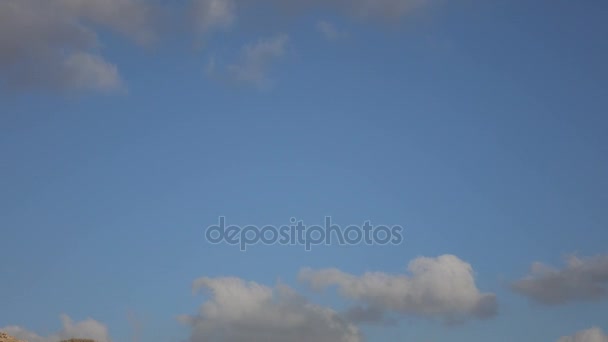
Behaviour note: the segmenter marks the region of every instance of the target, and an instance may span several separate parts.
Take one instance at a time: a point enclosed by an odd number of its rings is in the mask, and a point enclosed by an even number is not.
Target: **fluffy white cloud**
[[[300,272],[300,280],[309,284],[316,289],[321,289],[331,286],[337,286],[340,294],[344,297],[367,306],[367,311],[359,309],[361,320],[372,313],[371,318],[378,319],[378,311],[421,316],[442,318],[447,322],[461,322],[470,317],[485,318],[493,316],[497,313],[497,302],[494,294],[480,292],[475,283],[474,274],[471,265],[452,255],[444,255],[436,258],[418,258],[409,263],[408,269],[411,275],[394,275],[378,272],[366,273],[361,276],[352,275],[336,269],[315,270],[305,269]]]
[[[99,342],[112,342],[106,326],[99,322],[92,319],[88,319],[80,322],[73,322],[67,315],[62,315],[61,319],[63,327],[61,331],[46,337],[39,336],[39,335],[24,328],[16,326],[11,326],[0,328],[0,331],[4,331],[18,339],[30,342],[55,342],[72,338],[93,339]]]
[[[191,342],[211,341],[236,342],[361,342],[363,338],[357,327],[343,319],[339,314],[328,308],[312,304],[288,287],[283,285],[272,288],[252,282],[246,282],[238,278],[202,278],[195,281],[194,286],[195,290],[203,289],[209,292],[211,298],[201,306],[198,316],[180,316],[181,321],[192,327]]]
[[[557,342],[608,342],[608,335],[604,334],[601,329],[597,328],[593,328],[581,331],[572,336],[561,337]]]
[[[154,34],[152,22],[154,9],[146,0],[2,0],[0,4],[0,85],[16,88],[84,89],[108,90],[121,88],[121,82],[116,67],[103,59],[99,53],[100,44],[94,27],[106,29],[127,36],[140,44],[152,41]]]
[[[527,297],[532,300],[543,304],[550,305],[560,304],[572,301],[581,300],[595,300],[607,295],[608,274],[608,256],[599,256],[588,258],[579,258],[575,256],[571,256],[566,259],[566,266],[562,269],[556,269],[541,263],[537,262],[532,265],[530,274],[522,279],[515,281],[512,285],[513,290]]]

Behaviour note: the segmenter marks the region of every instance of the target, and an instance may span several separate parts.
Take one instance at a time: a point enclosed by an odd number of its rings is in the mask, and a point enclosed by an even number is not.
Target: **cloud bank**
[[[181,321],[191,327],[192,331],[190,341],[195,342],[220,341],[225,342],[360,342],[364,340],[357,327],[344,319],[332,309],[310,303],[287,286],[282,285],[272,288],[237,278],[200,278],[194,282],[194,290],[206,290],[211,298],[200,307],[199,314],[179,317]]]
[[[385,312],[436,318],[440,318],[446,322],[462,322],[470,318],[489,318],[497,314],[497,302],[494,294],[480,292],[475,283],[472,266],[453,255],[445,255],[435,258],[420,257],[409,263],[408,268],[411,275],[393,275],[380,272],[370,272],[358,277],[335,269],[327,269],[321,270],[303,269],[299,276],[300,280],[319,290],[331,286],[337,286],[339,293],[344,297],[366,307],[368,310],[357,309],[353,312],[363,320],[367,317],[377,321],[380,312]]]
[[[570,256],[566,260],[564,269],[556,269],[538,262],[532,264],[530,274],[523,278],[514,282],[511,287],[515,291],[538,303],[546,305],[556,305],[576,301],[584,301],[597,300],[606,296],[608,280],[608,256],[599,256],[587,258],[579,258],[575,256]]]
[[[56,333],[46,337],[42,337],[35,333],[24,328],[16,326],[11,326],[0,328],[0,331],[3,331],[21,340],[24,340],[30,342],[55,342],[74,338],[83,339],[93,339],[97,342],[111,342],[107,327],[99,322],[92,319],[88,319],[80,322],[74,322],[66,315],[61,315],[62,326],[62,330]]]
[[[340,312],[328,307],[312,303],[291,288],[281,283],[272,287],[234,277],[200,278],[193,282],[193,292],[205,293],[205,300],[196,314],[179,316],[178,320],[189,328],[189,342],[362,342],[366,340],[358,324],[395,325],[403,315],[439,319],[446,323],[462,323],[470,319],[485,319],[497,315],[498,305],[494,293],[482,293],[477,287],[472,266],[454,255],[443,255],[435,258],[419,257],[409,262],[406,274],[391,274],[380,272],[369,272],[362,275],[353,275],[334,268],[317,270],[306,268],[300,271],[299,280],[317,290],[335,286],[342,297],[353,304],[350,309]],[[553,269],[538,263],[533,266],[535,276],[518,280],[516,284],[532,285],[534,295],[539,288],[549,288],[549,302],[554,303],[556,298],[587,298],[589,292],[597,296],[598,290],[588,290],[606,281],[606,256],[589,258],[569,257],[563,270]],[[112,342],[105,324],[92,319],[76,322],[63,314],[61,331],[45,337],[19,326],[9,326],[0,329],[17,338],[31,342],[52,342],[73,338],[93,339],[99,342]],[[608,336],[600,328],[595,327],[562,337],[555,342],[608,342]],[[140,324],[131,316],[130,321],[136,332],[134,340],[138,339]]]

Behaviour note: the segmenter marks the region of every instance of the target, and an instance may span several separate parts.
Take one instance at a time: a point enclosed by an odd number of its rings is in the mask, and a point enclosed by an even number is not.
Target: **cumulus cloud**
[[[284,284],[273,288],[235,278],[202,278],[195,281],[194,290],[206,290],[211,297],[200,307],[198,315],[180,317],[180,321],[190,326],[192,330],[190,341],[195,342],[211,341],[238,342],[359,342],[364,340],[357,327],[347,321],[332,309],[312,304]]]
[[[271,84],[268,74],[271,64],[285,55],[287,46],[289,42],[289,36],[285,34],[281,34],[274,37],[265,39],[261,39],[252,44],[248,44],[243,47],[240,59],[237,63],[226,66],[230,78],[239,83],[251,84],[260,88],[265,88]]]
[[[99,342],[112,342],[106,326],[99,322],[92,319],[88,319],[80,322],[73,322],[67,315],[62,315],[61,319],[63,327],[61,331],[46,337],[42,337],[35,333],[24,328],[16,326],[11,326],[0,328],[0,331],[3,331],[21,340],[24,340],[30,342],[55,342],[74,338],[89,339],[93,339]]]
[[[100,46],[96,29],[105,29],[128,37],[138,43],[144,44],[153,40],[154,34],[152,22],[154,9],[149,1],[141,0],[2,0],[0,4],[0,85],[18,88],[83,89],[103,90],[120,89],[122,84],[116,66],[106,60],[99,54]]]
[[[572,336],[561,337],[557,342],[608,342],[608,335],[604,334],[601,329],[595,327],[593,328],[581,331]]]
[[[574,301],[587,300],[596,300],[606,296],[607,292],[608,276],[608,256],[599,256],[587,258],[579,258],[575,256],[571,256],[566,259],[565,267],[561,269],[557,269],[538,262],[532,264],[530,274],[522,279],[515,281],[512,285],[513,290],[523,295],[536,302],[547,305],[556,305]]]
[[[336,269],[327,269],[321,270],[303,269],[299,276],[300,280],[318,290],[331,286],[337,286],[340,294],[346,298],[366,306],[370,311],[361,310],[355,311],[362,319],[367,315],[374,319],[378,319],[380,311],[408,315],[440,318],[449,323],[461,322],[471,317],[486,318],[494,316],[497,312],[497,303],[495,295],[490,293],[481,293],[476,286],[472,266],[453,255],[444,255],[436,258],[420,257],[410,262],[408,268],[410,275],[394,275],[378,272],[365,273],[361,276],[352,275]]]

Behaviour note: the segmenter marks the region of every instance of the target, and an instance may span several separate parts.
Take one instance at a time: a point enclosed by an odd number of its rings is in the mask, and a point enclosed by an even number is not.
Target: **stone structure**
[[[0,342],[28,342],[26,341],[19,340],[3,332],[0,332]],[[64,340],[60,342],[95,342],[95,340],[87,339],[70,339],[68,340]]]
[[[6,333],[2,332],[0,332],[0,342],[24,342],[26,341],[19,340],[11,336]]]

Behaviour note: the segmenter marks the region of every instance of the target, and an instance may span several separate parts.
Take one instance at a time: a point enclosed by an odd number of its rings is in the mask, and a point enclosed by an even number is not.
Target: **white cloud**
[[[371,313],[375,311],[391,312],[400,314],[442,318],[447,322],[461,322],[471,317],[484,318],[495,316],[497,309],[495,294],[479,292],[475,283],[474,274],[471,265],[452,255],[445,255],[435,258],[418,258],[409,263],[408,269],[411,275],[394,275],[378,272],[366,273],[361,276],[352,275],[336,269],[315,270],[305,269],[300,272],[300,280],[309,284],[314,288],[319,290],[331,286],[337,286],[340,294],[344,297],[367,306]],[[379,317],[377,312],[372,317]]]
[[[227,66],[227,71],[232,79],[240,83],[251,84],[261,88],[268,87],[271,83],[268,74],[271,64],[285,55],[287,46],[289,42],[289,37],[285,34],[280,34],[274,37],[266,39],[261,39],[255,43],[246,45],[243,47],[240,59],[238,63],[232,64]]]
[[[80,322],[73,322],[67,315],[62,315],[61,319],[63,327],[61,331],[46,337],[43,337],[33,332],[21,327],[15,326],[11,326],[0,328],[0,331],[3,331],[13,336],[18,339],[30,342],[55,342],[72,338],[93,339],[97,342],[111,342],[108,331],[105,325],[92,319],[88,319]]]
[[[604,334],[601,329],[595,327],[585,330],[581,331],[572,336],[561,337],[557,342],[608,342],[608,335]]]
[[[104,28],[128,37],[137,42],[144,44],[154,39],[154,32],[152,23],[154,8],[144,0],[0,0],[0,85],[17,88],[90,89],[107,91],[112,88],[119,89],[121,85],[116,66],[104,60],[99,53],[100,44],[94,28]]]
[[[588,258],[579,258],[575,256],[571,256],[566,259],[566,266],[562,269],[556,269],[541,263],[537,262],[532,265],[530,274],[522,279],[515,281],[512,285],[513,290],[539,303],[549,305],[554,305],[579,300],[597,300],[607,295],[608,291],[606,286],[608,283],[608,256],[599,256]]]
[[[363,338],[357,327],[346,321],[332,309],[312,304],[285,285],[278,285],[275,289],[252,282],[246,282],[238,278],[202,278],[195,281],[194,286],[195,290],[203,289],[209,291],[210,297],[200,308],[199,314],[194,316],[182,316],[179,320],[193,328],[190,341],[195,342],[217,341],[230,342],[362,342]]]

